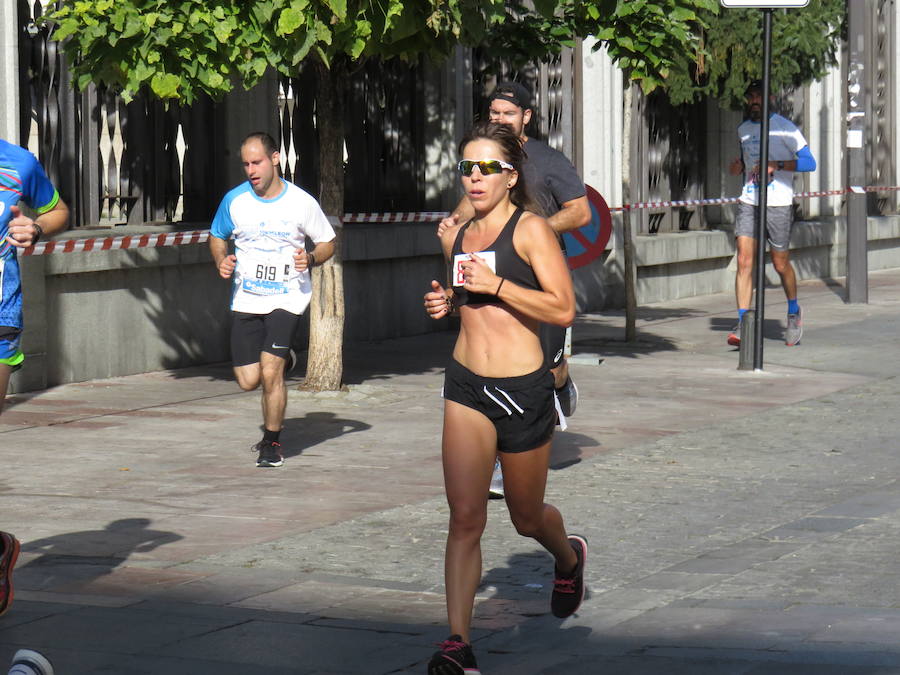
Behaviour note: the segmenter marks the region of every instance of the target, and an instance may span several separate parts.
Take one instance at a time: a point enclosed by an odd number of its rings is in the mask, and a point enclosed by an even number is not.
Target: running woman
[[[590,223],[591,213],[585,186],[571,162],[561,153],[540,140],[528,136],[525,131],[534,113],[531,90],[519,82],[500,82],[489,97],[489,121],[507,125],[519,138],[524,148],[525,158],[521,167],[534,203],[532,210],[545,217],[558,239],[557,246],[564,246],[562,235]],[[575,414],[578,398],[578,390],[569,373],[565,352],[568,328],[546,323],[541,325],[541,341],[545,357],[554,376],[561,430],[567,429],[566,419]],[[471,200],[464,196],[452,213],[439,224],[438,237],[449,227],[456,227],[472,218]],[[489,489],[491,498],[503,498],[502,470],[497,463]]]
[[[575,302],[570,274],[555,235],[545,219],[527,209],[530,202],[521,169],[525,154],[518,136],[506,126],[484,121],[471,130],[460,143],[462,184],[475,216],[459,228],[448,228],[441,237],[444,254],[451,264],[451,287],[446,289],[436,280],[424,298],[425,309],[433,319],[441,319],[458,306],[461,323],[451,365],[446,370],[444,387],[443,468],[450,518],[445,558],[445,582],[450,635],[428,664],[429,675],[472,675],[480,672],[469,640],[475,593],[481,578],[481,537],[487,520],[487,491],[498,452],[505,481],[505,500],[518,533],[534,538],[555,557],[556,575],[550,606],[555,617],[568,617],[578,609],[584,594],[583,576],[587,545],[583,537],[567,534],[560,511],[543,501],[556,418],[553,377],[544,358],[540,337],[541,321],[564,327],[573,322]]]

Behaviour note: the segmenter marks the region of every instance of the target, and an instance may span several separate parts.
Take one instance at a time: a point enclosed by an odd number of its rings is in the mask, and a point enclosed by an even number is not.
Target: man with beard
[[[816,162],[802,133],[791,121],[775,113],[771,113],[769,123],[769,154],[765,180],[767,187],[766,231],[773,265],[779,275],[788,302],[785,344],[791,346],[798,344],[802,335],[802,312],[797,299],[797,283],[793,266],[789,259],[789,247],[793,221],[793,173],[814,171]],[[759,190],[762,173],[759,166],[761,125],[763,94],[761,82],[753,81],[746,90],[746,103],[748,118],[737,128],[743,154],[732,162],[729,170],[732,175],[744,174],[744,183],[735,220],[735,231],[737,254],[737,270],[735,288],[739,322],[727,338],[728,345],[739,346],[741,321],[749,309],[753,290],[752,270],[756,254],[755,224],[757,220]]]

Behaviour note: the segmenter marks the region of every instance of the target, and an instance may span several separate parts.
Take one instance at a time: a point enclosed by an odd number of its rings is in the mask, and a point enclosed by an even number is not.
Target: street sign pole
[[[851,191],[847,198],[847,251],[846,302],[851,303],[868,303],[867,195],[862,189],[866,184],[865,143],[867,96],[865,72],[865,28],[867,5],[866,0],[848,0],[848,28],[849,60],[847,90],[847,158],[846,162],[848,185]]]
[[[757,244],[754,276],[756,289],[755,308],[753,315],[753,370],[760,371],[763,367],[763,333],[764,317],[766,229],[768,178],[770,72],[771,68],[772,9],[805,7],[810,0],[787,0],[766,2],[757,0],[720,0],[721,6],[727,8],[759,8],[763,10],[764,29],[763,33],[762,94],[762,116],[760,134],[760,146],[759,169],[757,178],[759,182],[757,219],[753,230]],[[741,370],[745,368],[742,358]]]
[[[754,231],[756,242],[756,263],[755,276],[756,288],[754,322],[754,338],[753,367],[756,372],[763,369],[763,337],[765,282],[765,254],[767,235],[767,197],[769,177],[768,171],[770,112],[769,106],[770,84],[772,8],[765,8],[763,12],[763,43],[762,114],[760,134],[760,150],[758,180],[759,181],[757,219]]]

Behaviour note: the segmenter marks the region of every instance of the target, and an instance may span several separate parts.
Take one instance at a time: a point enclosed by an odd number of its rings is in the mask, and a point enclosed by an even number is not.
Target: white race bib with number
[[[241,261],[242,279],[242,287],[244,291],[256,295],[274,295],[285,294],[290,291],[289,281],[294,274],[294,267],[293,256],[276,255],[272,256],[247,256]]]
[[[461,253],[454,256],[453,265],[453,286],[463,286],[465,282],[462,267],[462,263],[471,261],[471,254],[467,253]],[[479,257],[483,259],[486,265],[496,274],[496,255],[494,251],[481,251],[476,253]]]

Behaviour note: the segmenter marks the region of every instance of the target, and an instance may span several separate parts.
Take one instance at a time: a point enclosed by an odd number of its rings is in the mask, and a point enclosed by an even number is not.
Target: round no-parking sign
[[[607,203],[603,197],[590,186],[586,185],[586,191],[591,211],[591,221],[582,227],[563,234],[568,260],[568,267],[573,270],[587,265],[602,255],[608,243],[612,233],[612,217]]]

